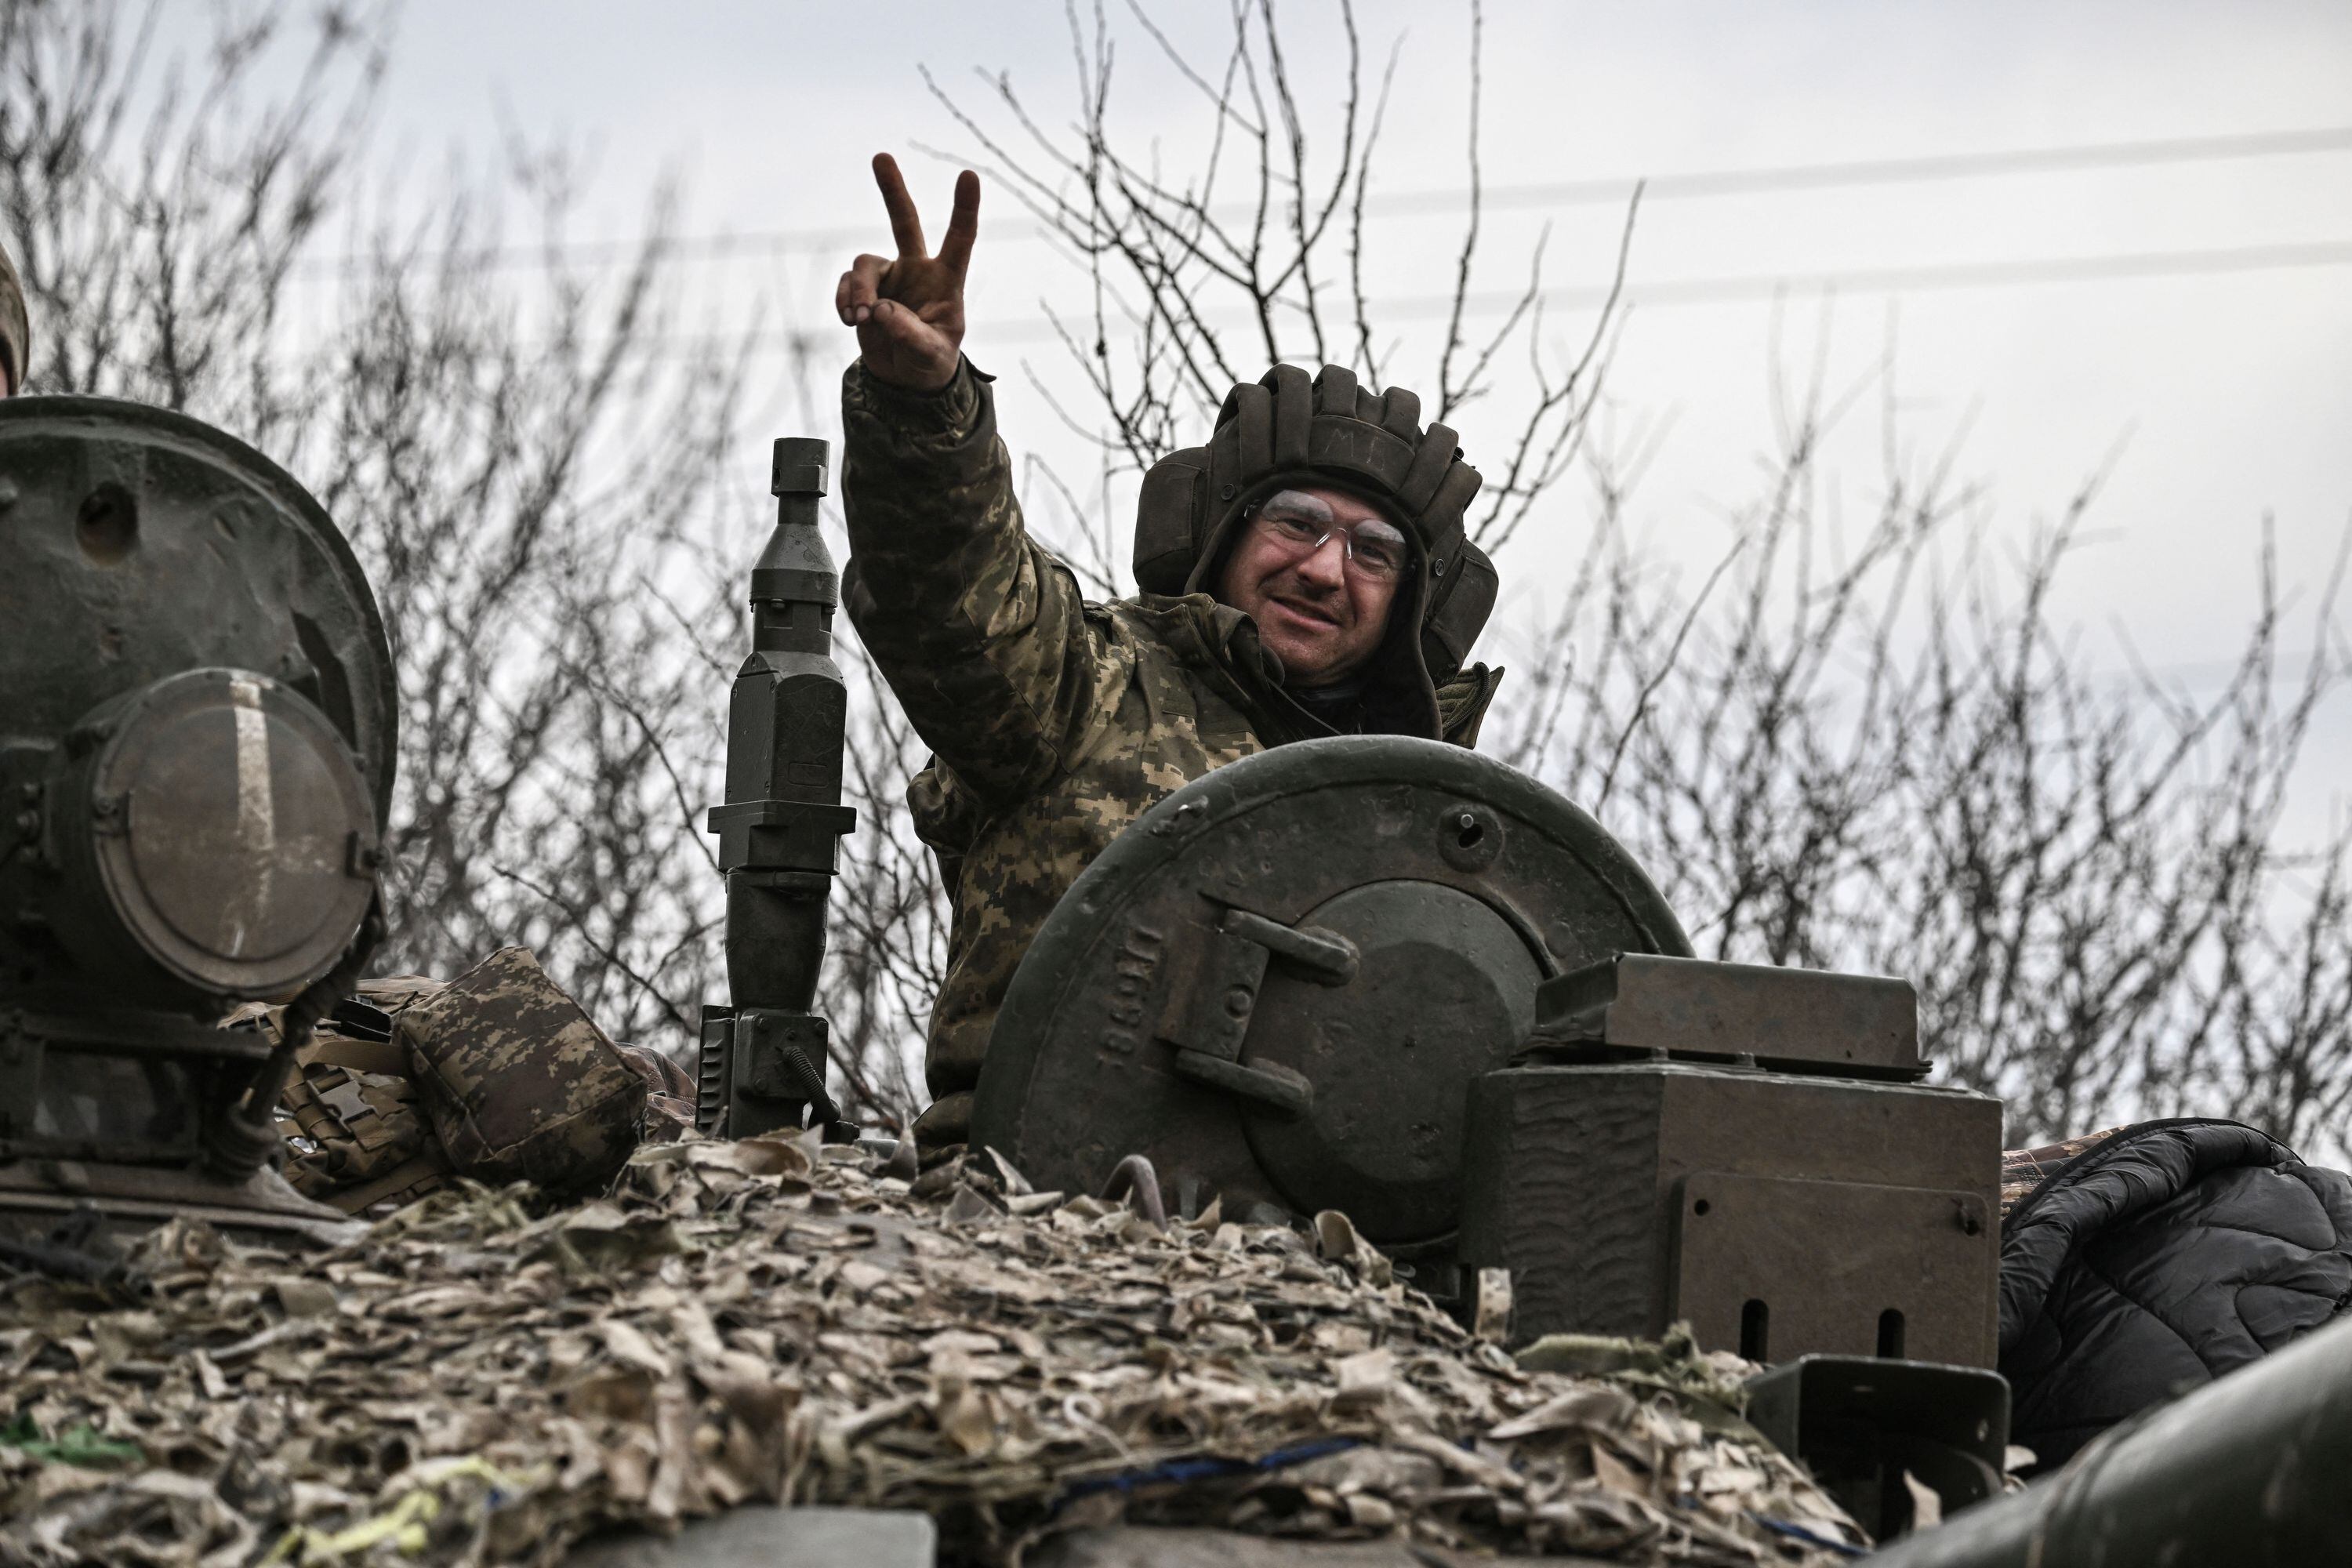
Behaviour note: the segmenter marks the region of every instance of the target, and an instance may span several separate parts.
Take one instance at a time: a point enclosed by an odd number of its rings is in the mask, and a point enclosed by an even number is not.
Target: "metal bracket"
[[[826,1121],[836,1115],[823,1077],[828,1032],[826,1020],[814,1015],[761,1008],[729,1008],[707,1005],[703,1010],[700,1058],[698,1065],[698,1130],[720,1137],[740,1138],[801,1127],[804,1110],[814,1104]]]
[[[1197,1051],[1179,1050],[1171,1065],[1178,1076],[1257,1103],[1289,1119],[1302,1119],[1312,1108],[1312,1085],[1304,1076],[1279,1065],[1246,1066]]]
[[[1748,1379],[1748,1420],[1786,1454],[1804,1460],[1824,1487],[1876,1538],[1885,1539],[1911,1525],[1911,1498],[1902,1478],[1907,1472],[1937,1493],[1947,1514],[1999,1494],[2010,1424],[2010,1388],[1995,1371],[1892,1358],[1806,1355]]]
[[[1963,1190],[1700,1170],[1680,1178],[1667,1281],[1669,1314],[1688,1321],[1699,1342],[1711,1348],[1736,1348],[1749,1360],[1773,1363],[1804,1352],[1864,1352],[1875,1345],[1881,1356],[1919,1355],[1951,1363],[1990,1358],[1995,1321],[1984,1285],[1997,1276],[1998,1241],[1981,1194]],[[1825,1271],[1813,1255],[1822,1237],[1837,1237],[1837,1268]],[[1751,1102],[1759,1114],[1771,1106],[1772,1077],[1761,1074],[1761,1095]]]
[[[697,1130],[706,1135],[718,1135],[725,1113],[731,1070],[730,1061],[734,1010],[727,1005],[704,1004],[699,1019],[696,1114]]]
[[[34,769],[53,755],[51,747],[0,746],[0,816],[6,816],[13,836],[0,840],[0,860],[19,853],[34,864],[46,868],[55,865],[55,856],[49,843],[47,790],[44,778],[34,774]]]
[[[1361,956],[1355,944],[1338,933],[1319,927],[1291,927],[1238,908],[1227,908],[1219,927],[1223,933],[1244,939],[1265,949],[1273,956],[1286,961],[1317,984],[1333,987],[1348,984],[1357,976]]]
[[[763,798],[709,807],[705,828],[719,837],[719,860],[722,870],[731,873],[743,868],[807,870],[831,877],[837,868],[840,837],[856,830],[856,809],[843,805]]]
[[[1287,1118],[1304,1117],[1312,1106],[1312,1085],[1301,1073],[1277,1063],[1244,1064],[1241,1059],[1251,1017],[1270,962],[1277,960],[1319,985],[1342,986],[1356,977],[1361,956],[1354,944],[1338,933],[1315,927],[1293,927],[1239,908],[1223,907],[1215,926],[1195,927],[1185,959],[1173,963],[1158,1037],[1177,1047],[1171,1068],[1181,1077],[1254,1102]]]

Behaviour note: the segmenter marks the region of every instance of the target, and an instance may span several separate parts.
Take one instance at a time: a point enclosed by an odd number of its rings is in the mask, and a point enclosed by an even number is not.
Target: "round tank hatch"
[[[1354,888],[1308,911],[1306,924],[1347,939],[1361,955],[1354,982],[1333,989],[1271,968],[1257,999],[1242,1059],[1245,1065],[1275,1065],[1295,1070],[1312,1086],[1309,1109],[1296,1119],[1254,1110],[1245,1121],[1250,1146],[1290,1208],[1303,1213],[1343,1209],[1365,1233],[1398,1242],[1433,1238],[1451,1228],[1458,1205],[1464,1116],[1470,1078],[1501,1067],[1532,1028],[1535,989],[1545,974],[1538,958],[1506,919],[1469,892],[1423,880],[1393,880]]]
[[[82,888],[60,930],[92,970],[123,974],[122,959],[134,952],[175,980],[215,996],[275,996],[322,974],[348,947],[368,908],[378,849],[373,804],[356,761],[327,719],[294,691],[251,671],[202,668],[169,678],[93,715],[77,733],[89,751],[65,771],[58,795],[68,879]]]
[[[187,668],[230,668],[257,671],[299,690],[330,720],[357,757],[381,826],[392,805],[397,747],[394,661],[374,595],[351,546],[314,498],[277,463],[221,430],[172,411],[107,398],[58,395],[0,399],[0,732],[18,742],[56,739],[98,705]]]
[[[972,1142],[1000,1150],[1040,1187],[1097,1192],[1126,1154],[1147,1155],[1172,1207],[1196,1207],[1216,1194],[1233,1215],[1265,1203],[1297,1215],[1340,1208],[1376,1243],[1439,1242],[1455,1225],[1467,1084],[1500,1065],[1528,1039],[1540,981],[1622,952],[1687,955],[1689,943],[1654,887],[1610,835],[1567,799],[1509,767],[1451,744],[1359,735],[1287,744],[1219,769],[1173,793],[1138,819],[1078,879],[1033,941],[996,1019],[973,1101]]]

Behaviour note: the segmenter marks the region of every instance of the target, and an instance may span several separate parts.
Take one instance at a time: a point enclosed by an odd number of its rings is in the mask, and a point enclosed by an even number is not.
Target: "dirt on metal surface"
[[[1530,1372],[1411,1292],[1337,1213],[1319,1216],[1312,1235],[1202,1217],[1165,1229],[1099,1199],[1037,1192],[987,1156],[902,1182],[859,1151],[779,1138],[641,1148],[605,1199],[540,1213],[526,1190],[455,1184],[375,1225],[352,1245],[308,1256],[236,1244],[202,1224],[178,1220],[135,1247],[141,1293],[0,1272],[0,1562],[14,1563],[558,1563],[573,1542],[612,1524],[667,1525],[754,1500],[922,1509],[940,1523],[942,1563],[1012,1563],[1057,1531],[1119,1522],[1228,1528],[1293,1539],[1410,1542],[1441,1549],[1565,1553],[1620,1563],[1822,1563],[1859,1535],[1828,1499],[1736,1417],[1738,1365],[1674,1352],[1671,1371]]]

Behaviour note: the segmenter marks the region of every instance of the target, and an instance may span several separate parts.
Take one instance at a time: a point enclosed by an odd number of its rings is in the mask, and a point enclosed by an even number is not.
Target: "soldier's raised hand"
[[[978,174],[967,169],[958,176],[949,227],[937,256],[927,254],[920,221],[894,158],[884,153],[874,157],[873,169],[892,226],[898,254],[894,259],[869,254],[858,256],[836,286],[836,309],[844,323],[856,327],[862,358],[869,373],[886,383],[912,390],[936,391],[955,376],[964,329],[963,283],[976,231],[980,192]]]

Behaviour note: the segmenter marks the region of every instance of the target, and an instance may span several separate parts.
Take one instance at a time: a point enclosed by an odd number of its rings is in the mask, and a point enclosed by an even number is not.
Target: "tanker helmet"
[[[1301,367],[1278,363],[1258,382],[1235,384],[1223,404],[1207,446],[1177,450],[1152,466],[1141,484],[1133,561],[1138,585],[1148,593],[1172,595],[1207,590],[1246,508],[1286,485],[1303,482],[1336,486],[1388,508],[1413,540],[1419,560],[1396,600],[1384,654],[1422,690],[1459,672],[1496,598],[1497,576],[1490,561],[1464,533],[1464,512],[1481,484],[1479,473],[1462,460],[1455,433],[1444,425],[1420,426],[1420,398],[1401,387],[1374,394],[1344,366],[1326,365],[1312,380]]]
[[[29,320],[20,280],[5,247],[0,247],[0,396],[11,395],[22,390],[26,379],[29,348]]]

